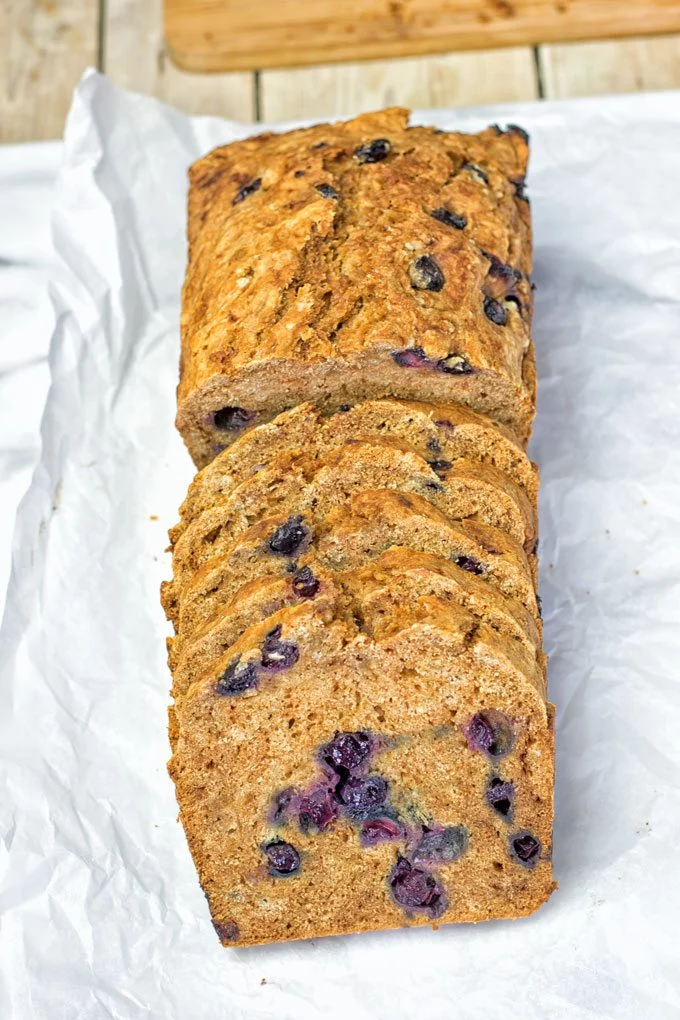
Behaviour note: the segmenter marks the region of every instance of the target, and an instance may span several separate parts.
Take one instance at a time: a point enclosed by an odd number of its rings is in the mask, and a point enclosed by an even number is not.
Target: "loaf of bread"
[[[535,372],[530,336],[532,310],[530,217],[524,190],[528,153],[526,134],[519,128],[491,128],[475,136],[408,126],[407,110],[392,109],[341,123],[249,138],[217,149],[190,168],[189,255],[182,312],[182,352],[177,425],[198,467],[207,463],[242,431],[306,400],[326,409],[383,396],[465,405],[509,426],[526,440],[534,413]]]
[[[169,711],[171,766],[185,832],[219,939],[229,947],[403,926],[517,917],[533,912],[552,892],[553,708],[548,702],[537,583],[537,470],[525,454],[535,406],[529,206],[525,194],[527,135],[517,126],[465,135],[407,126],[406,111],[394,109],[337,124],[248,139],[213,151],[191,169],[188,265],[182,313],[182,354],[177,424],[199,469],[170,533],[174,575],[160,595],[175,634],[167,640],[173,703]]]

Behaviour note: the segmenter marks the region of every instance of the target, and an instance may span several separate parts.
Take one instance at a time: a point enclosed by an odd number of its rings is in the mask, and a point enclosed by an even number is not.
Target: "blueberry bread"
[[[337,124],[251,138],[215,150],[191,168],[189,202],[189,260],[183,297],[178,426],[198,468],[170,537],[174,574],[160,595],[175,634],[167,640],[174,703],[169,711],[170,763],[185,831],[219,939],[229,947],[403,926],[517,917],[534,912],[552,893],[553,708],[548,702],[537,585],[537,470],[524,452],[535,409],[530,219],[525,190],[527,136],[520,128],[490,128],[474,136],[408,126],[406,110],[394,109]]]
[[[230,946],[385,928],[520,916],[536,909],[551,893],[552,709],[544,700],[542,676],[527,670],[510,642],[458,606],[432,599],[404,611],[391,603],[377,605],[357,591],[353,605],[330,587],[318,601],[284,609],[252,627],[193,683],[177,706],[175,749],[170,767],[177,788],[182,820],[219,939]]]
[[[479,461],[496,468],[524,491],[534,509],[537,501],[538,474],[517,439],[506,429],[487,418],[459,405],[446,405],[382,399],[343,408],[326,416],[312,404],[305,403],[280,414],[271,421],[247,430],[197,475],[180,510],[180,522],[169,533],[174,545],[189,525],[204,511],[224,502],[234,488],[287,449],[318,453],[358,438],[368,439],[385,437],[407,442],[439,473],[449,471],[457,460]]]
[[[245,139],[214,150],[190,169],[189,256],[182,306],[182,349],[177,424],[197,465],[202,467],[242,432],[306,400],[326,409],[383,396],[464,405],[510,427],[525,442],[535,413],[535,370],[530,334],[532,311],[530,214],[524,190],[528,154],[527,137],[521,129],[493,127],[473,136],[408,125],[408,111],[393,108],[346,122]]]

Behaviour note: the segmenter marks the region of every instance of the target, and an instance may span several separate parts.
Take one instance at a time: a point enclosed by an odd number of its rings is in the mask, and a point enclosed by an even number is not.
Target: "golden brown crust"
[[[178,426],[198,466],[206,463],[245,426],[264,421],[306,399],[325,407],[384,395],[467,404],[514,428],[522,440],[528,438],[535,398],[530,370],[531,242],[528,208],[517,185],[526,174],[527,146],[520,132],[465,135],[407,126],[407,111],[394,109],[336,124],[247,139],[215,150],[190,169],[189,262],[183,296],[181,377],[178,393]],[[390,141],[386,158],[362,160],[356,149],[377,138]],[[213,414],[223,408],[241,408],[246,414],[222,416],[215,425]],[[442,209],[451,214],[462,229],[431,214]],[[403,362],[394,361],[405,350],[423,353]]]

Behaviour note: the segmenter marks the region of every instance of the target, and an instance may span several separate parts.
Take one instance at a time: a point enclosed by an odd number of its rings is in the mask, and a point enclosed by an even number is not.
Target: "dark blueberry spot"
[[[455,431],[455,427],[450,421],[446,420],[438,420],[434,422],[435,426],[441,429],[451,432]]]
[[[399,856],[388,880],[395,901],[401,906],[408,910],[425,910],[432,919],[442,915],[446,908],[446,901],[444,891],[433,875],[423,869],[415,867],[406,859]]]
[[[370,735],[363,731],[336,733],[332,740],[322,747],[319,753],[320,760],[325,763],[335,772],[342,775],[359,769],[368,764],[372,751],[372,741]]]
[[[494,315],[502,317],[504,313],[507,319],[507,303],[511,302],[515,304],[521,314],[523,310],[523,301],[517,289],[517,284],[523,277],[521,271],[503,262],[491,253],[481,252],[485,257],[489,259],[491,264],[487,272],[487,277],[484,292],[490,301],[496,300],[498,304],[503,310],[500,314],[497,308],[491,308],[492,315],[489,315],[489,310],[485,309],[492,321],[497,321]],[[502,306],[504,301],[506,308]],[[497,323],[503,325],[502,321]]]
[[[311,146],[312,151],[313,150],[317,150],[323,148],[327,146],[327,142],[326,142],[322,140],[315,143]]]
[[[401,351],[393,352],[392,355],[393,360],[401,367],[416,368],[426,367],[430,362],[422,347],[412,347]]]
[[[289,787],[274,795],[270,815],[271,822],[275,825],[281,825],[290,820],[296,810],[297,792],[294,788]]]
[[[375,163],[384,160],[388,155],[391,149],[391,143],[386,139],[375,139],[370,142],[357,148],[354,152],[354,158],[360,163]]]
[[[309,530],[302,522],[302,516],[296,516],[290,518],[276,529],[270,539],[268,545],[271,552],[280,555],[289,556],[299,551],[303,544],[311,538]]]
[[[513,124],[508,124],[506,128],[506,133],[513,134],[519,136],[527,145],[530,139],[527,131],[520,126]]]
[[[457,860],[468,848],[468,831],[462,826],[450,826],[440,830],[430,830],[425,832],[412,854],[413,863],[417,864],[430,863],[434,865],[447,863]]]
[[[350,776],[338,786],[338,796],[352,819],[359,821],[366,819],[370,813],[384,804],[388,794],[388,783],[383,777],[375,775],[361,776]]]
[[[507,818],[511,816],[515,792],[513,783],[504,781],[497,777],[491,779],[486,791],[486,799],[489,805],[501,815]]]
[[[321,196],[326,199],[339,199],[339,194],[333,186],[327,183],[323,183],[315,186]]]
[[[424,484],[424,488],[436,492],[444,492],[446,487],[436,482],[430,481],[426,481]]]
[[[487,272],[490,277],[497,279],[510,286],[522,279],[522,275],[521,271],[503,262],[496,256],[483,250],[481,254],[490,261],[491,264]]]
[[[467,375],[474,373],[474,369],[464,357],[456,354],[451,354],[435,363],[435,370],[448,374]]]
[[[508,317],[507,311],[500,302],[494,298],[486,296],[484,300],[484,311],[488,319],[498,326],[503,326],[507,323]]]
[[[274,876],[286,876],[298,872],[300,868],[300,856],[298,852],[291,844],[281,840],[278,840],[262,845],[262,849],[268,859],[269,873]]]
[[[260,189],[262,183],[261,178],[255,178],[243,186],[236,194],[232,201],[232,206],[240,203]]]
[[[430,213],[431,217],[448,226],[462,230],[467,226],[467,220],[465,216],[456,213],[448,210],[444,206],[434,210]]]
[[[339,412],[343,412],[344,413],[348,412],[351,408],[352,405],[348,404],[343,404],[338,407]]]
[[[225,922],[220,922],[213,920],[212,923],[221,943],[225,944],[232,943],[240,938],[240,932],[237,924],[233,921],[229,920]]]
[[[494,708],[476,713],[462,728],[470,750],[483,752],[493,758],[498,758],[510,752],[514,743],[513,729],[509,719],[502,713]]]
[[[435,260],[431,256],[423,255],[414,260],[409,266],[409,275],[412,287],[415,289],[432,291],[436,292],[441,291],[445,283],[445,276]]]
[[[296,572],[292,580],[292,588],[294,593],[301,598],[311,598],[315,596],[320,588],[320,583],[309,566],[305,566]]]
[[[215,412],[213,416],[214,427],[221,431],[232,432],[239,431],[246,427],[256,416],[254,412],[250,412],[243,408],[229,406],[220,409]]]
[[[504,130],[497,124],[492,124],[491,128],[497,136],[508,134],[515,134],[521,137],[528,145],[529,139],[529,134],[522,128],[513,124],[508,124]]]
[[[462,169],[469,171],[473,176],[483,183],[488,185],[489,181],[487,175],[478,165],[467,162],[463,164]]]
[[[484,572],[484,567],[479,561],[471,557],[465,556],[460,556],[454,559],[455,564],[462,569],[477,575],[482,575]]]
[[[510,853],[521,865],[528,868],[532,868],[537,864],[541,850],[541,845],[538,839],[533,835],[526,831],[515,833],[509,840]]]
[[[543,617],[543,605],[541,597],[537,595],[536,598],[539,618],[542,619]]]
[[[441,453],[441,444],[435,437],[431,437],[427,443],[427,447],[430,452],[437,455]],[[436,425],[440,423],[435,423]]]
[[[436,460],[428,461],[429,466],[441,477],[443,475],[452,468],[452,463],[444,459],[438,459]]]
[[[339,809],[338,804],[332,792],[326,788],[320,787],[307,793],[301,798],[299,808],[299,823],[303,832],[315,831],[320,832],[326,830],[337,818]]]
[[[270,672],[278,672],[292,667],[299,660],[299,649],[295,644],[279,640],[283,626],[278,625],[268,633],[261,648],[261,667]]]
[[[362,845],[369,846],[382,842],[402,839],[404,835],[403,827],[396,821],[389,816],[381,816],[364,821],[362,824],[360,832],[360,840]]]
[[[463,729],[470,750],[488,752],[494,742],[494,729],[492,724],[483,713],[476,713],[469,722]]]
[[[258,672],[256,664],[251,662],[241,666],[239,665],[240,657],[235,657],[215,684],[215,692],[221,696],[235,696],[257,686]]]
[[[529,200],[526,194],[526,179],[523,177],[515,179],[511,179],[510,182],[513,186],[515,190],[515,196],[520,199],[528,202]]]
[[[295,178],[299,178],[304,177],[306,172],[303,170],[299,169],[295,171],[294,176]]]

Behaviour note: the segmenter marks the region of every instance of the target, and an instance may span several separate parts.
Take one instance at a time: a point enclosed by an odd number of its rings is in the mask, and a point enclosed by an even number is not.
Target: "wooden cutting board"
[[[199,71],[251,70],[519,45],[680,32],[680,0],[165,0],[165,38],[171,58],[182,68]]]

